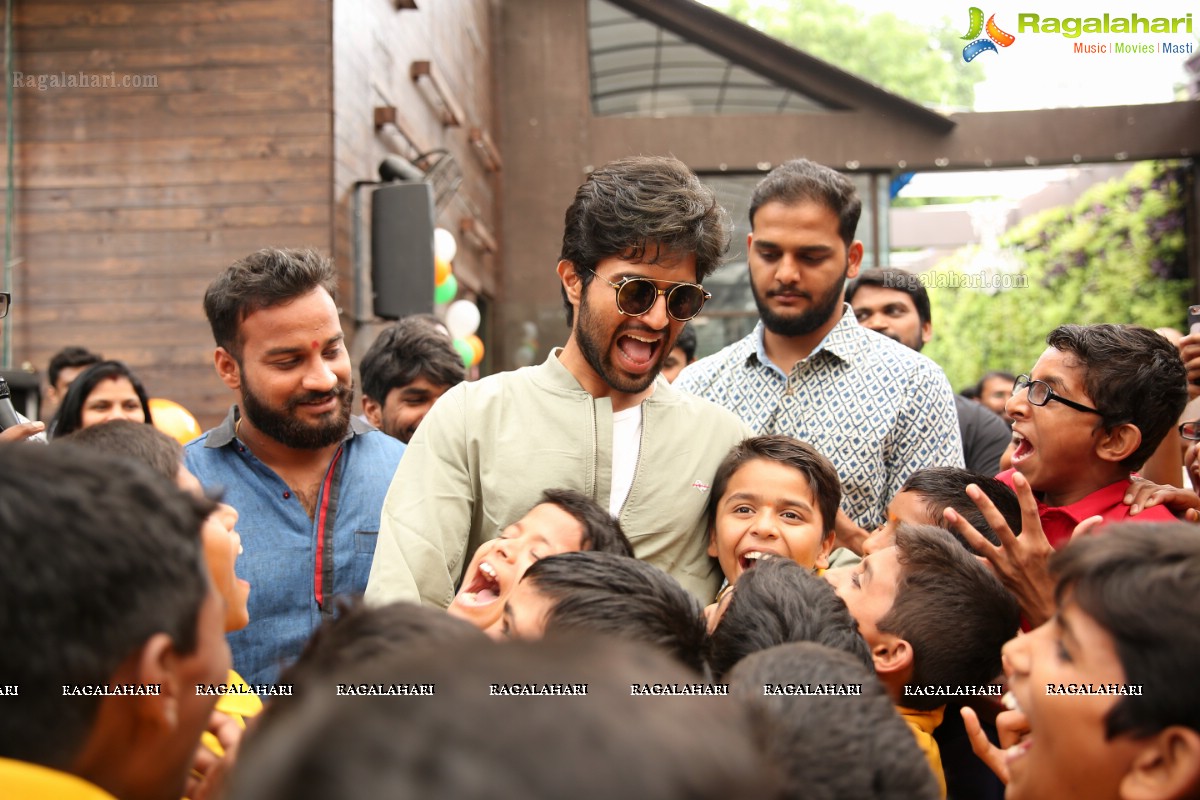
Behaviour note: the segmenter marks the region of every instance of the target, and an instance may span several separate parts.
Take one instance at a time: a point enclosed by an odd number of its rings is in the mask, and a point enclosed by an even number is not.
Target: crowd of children
[[[459,454],[448,460],[420,433],[398,471],[422,487],[472,486],[473,497],[410,496],[383,516],[455,501],[464,529],[409,531],[383,575],[417,585],[412,564],[423,563],[447,609],[394,600],[382,578],[371,604],[321,595],[323,562],[291,564],[318,612],[290,609],[296,659],[262,651],[270,682],[234,672],[227,635],[249,639],[254,587],[239,577],[239,513],[193,474],[180,443],[151,426],[141,384],[106,361],[65,398],[51,444],[0,443],[0,797],[94,800],[303,800],[310,798],[713,798],[1200,799],[1200,533],[1195,492],[1148,483],[1135,473],[1163,447],[1181,456],[1174,431],[1200,369],[1154,330],[1115,324],[1058,326],[1027,375],[987,375],[979,393],[990,402],[1005,382],[1002,410],[1013,426],[1009,466],[994,477],[944,463],[911,470],[883,502],[887,516],[867,532],[843,513],[853,486],[840,478],[835,455],[785,434],[738,437],[741,420],[659,380],[652,355],[673,351],[673,336],[626,323],[656,313],[676,331],[704,305],[699,284],[629,275],[598,284],[617,310],[608,354],[600,353],[594,311],[578,300],[592,280],[565,259],[559,266],[576,342],[568,358],[608,376],[615,357],[640,378],[623,389],[624,401],[647,400],[646,418],[675,413],[670,431],[623,463],[573,427],[594,400],[555,358],[530,372],[559,406],[556,424],[584,438],[535,468],[553,485],[506,495],[502,472],[521,466],[516,446],[501,470],[464,416],[433,441]],[[451,389],[429,415],[440,426],[468,399],[503,421],[534,386],[516,381]],[[306,450],[330,449],[332,477],[346,439],[379,431],[349,423],[349,378],[304,402],[345,410],[346,423]],[[95,382],[128,381],[130,419],[84,422]],[[607,476],[610,461],[625,471],[625,485],[588,496],[561,473],[582,459]],[[339,332],[283,350],[350,374]],[[247,396],[242,318],[231,312],[224,373]],[[687,449],[679,435],[698,408],[709,423],[687,435],[720,443],[716,454]],[[267,310],[311,301],[333,319],[332,298],[308,290]],[[643,482],[639,456],[652,452],[660,475]],[[241,417],[231,411],[224,440],[242,442]],[[689,491],[673,501],[662,488],[682,475]],[[648,429],[639,416],[626,441],[645,443]],[[628,412],[606,394],[600,407],[613,419]],[[307,516],[336,514],[324,493]],[[269,578],[272,553],[259,551],[256,573]],[[353,553],[365,583],[373,551]],[[1181,426],[1184,439],[1200,440],[1200,422]],[[532,447],[537,430],[509,440]],[[654,520],[652,535],[629,520]]]

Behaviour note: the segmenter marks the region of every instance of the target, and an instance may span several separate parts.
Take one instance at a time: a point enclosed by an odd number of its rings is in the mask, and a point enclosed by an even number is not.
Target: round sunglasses
[[[615,290],[617,307],[622,314],[629,316],[642,316],[651,310],[660,295],[665,295],[668,314],[677,321],[686,321],[692,319],[700,312],[706,301],[712,298],[711,293],[706,292],[701,285],[687,282],[657,281],[644,277],[625,277],[617,282],[608,281],[593,270],[588,270]],[[659,283],[671,284],[670,288],[661,290],[658,286]]]

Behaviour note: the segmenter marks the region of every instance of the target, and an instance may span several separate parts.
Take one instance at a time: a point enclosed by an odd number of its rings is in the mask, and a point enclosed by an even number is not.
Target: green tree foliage
[[[971,384],[989,370],[1000,369],[1020,374],[1029,370],[1045,347],[1045,336],[1059,324],[1133,323],[1151,327],[1185,327],[1188,288],[1184,207],[1188,171],[1170,162],[1145,162],[1134,166],[1125,176],[1088,189],[1073,206],[1051,209],[1026,219],[999,240],[1019,261],[1019,272],[1010,278],[1025,277],[1028,286],[993,291],[970,288],[938,288],[939,282],[950,286],[983,258],[978,248],[964,248],[934,267],[927,275],[935,334],[924,353],[941,365],[956,390]]]
[[[858,10],[835,0],[780,0],[770,3],[759,0],[703,0],[709,5],[796,48],[914,101],[932,107],[966,111],[973,106],[975,84],[983,79],[982,66],[977,62],[966,64],[961,55],[966,24],[966,5],[962,20],[955,22],[944,19],[938,29],[930,31],[884,12],[867,18]]]

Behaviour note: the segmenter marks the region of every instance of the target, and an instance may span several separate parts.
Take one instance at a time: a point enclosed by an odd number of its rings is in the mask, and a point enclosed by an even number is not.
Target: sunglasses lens
[[[1182,438],[1190,440],[1196,440],[1200,439],[1200,422],[1188,422],[1182,424],[1179,429]]]
[[[657,298],[657,287],[650,281],[639,277],[626,281],[620,288],[617,295],[618,308],[624,313],[631,316],[638,316],[644,314],[651,309]]]
[[[705,302],[704,292],[700,287],[692,285],[678,285],[673,288],[668,295],[668,310],[672,317],[681,321],[692,319],[699,313]]]

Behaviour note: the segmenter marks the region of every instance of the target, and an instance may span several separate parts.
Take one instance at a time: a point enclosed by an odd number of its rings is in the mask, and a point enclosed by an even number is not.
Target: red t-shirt
[[[1084,520],[1095,515],[1103,516],[1106,524],[1119,521],[1148,522],[1174,522],[1178,519],[1163,504],[1144,509],[1135,517],[1129,517],[1130,507],[1122,501],[1131,483],[1129,479],[1124,479],[1091,493],[1075,503],[1060,507],[1052,507],[1038,501],[1037,506],[1045,534],[1051,546],[1057,549],[1068,542],[1075,527]],[[1009,469],[997,475],[996,479],[1015,490],[1012,478],[1015,469]]]

